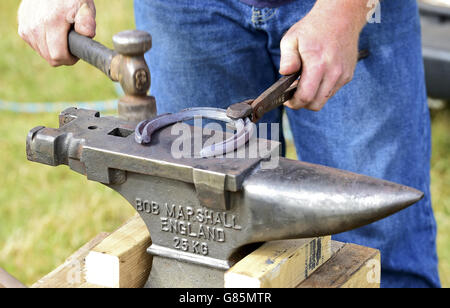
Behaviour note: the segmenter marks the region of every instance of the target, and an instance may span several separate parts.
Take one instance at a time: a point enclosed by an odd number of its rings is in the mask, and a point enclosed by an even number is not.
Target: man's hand
[[[95,19],[96,15],[94,0],[23,0],[20,6],[18,14],[19,29],[18,30],[20,36],[52,66],[68,65],[72,65],[76,63],[77,59],[71,55],[68,49],[68,33],[74,23],[76,33],[90,37],[95,37],[96,25]]]
[[[280,43],[281,52],[280,73],[286,75],[294,73],[302,68],[302,74],[297,91],[292,99],[285,104],[288,107],[295,109],[305,108],[315,111],[321,110],[325,104],[339,89],[352,80],[358,57],[358,42],[360,33],[366,22],[366,16],[369,9],[366,5],[366,1],[356,0],[318,0],[308,15],[290,28]]]

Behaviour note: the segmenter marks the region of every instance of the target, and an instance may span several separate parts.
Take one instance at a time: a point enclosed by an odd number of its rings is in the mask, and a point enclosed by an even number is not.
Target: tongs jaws
[[[294,82],[300,77],[300,72],[298,72],[293,74],[282,77],[275,83],[254,100],[249,100],[231,105],[227,110],[228,117],[235,119],[245,118],[250,117],[254,123],[258,122],[264,114],[282,105],[293,97],[298,85]]]

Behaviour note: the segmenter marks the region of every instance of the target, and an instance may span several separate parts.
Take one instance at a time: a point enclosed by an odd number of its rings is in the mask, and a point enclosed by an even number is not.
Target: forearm
[[[359,34],[367,22],[367,16],[371,8],[367,4],[367,0],[317,0],[313,8],[308,15],[312,15],[315,17],[327,18],[326,25],[330,32],[349,31],[353,33]]]

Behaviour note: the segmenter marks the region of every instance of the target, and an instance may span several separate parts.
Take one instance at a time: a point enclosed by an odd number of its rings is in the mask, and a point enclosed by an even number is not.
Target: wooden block
[[[0,269],[0,288],[26,288],[26,286],[24,285],[14,277],[7,272],[1,268]]]
[[[111,234],[95,247],[89,253],[86,257],[85,268],[85,276],[88,283],[105,287],[116,288],[134,288],[143,287],[147,280],[151,268],[152,260],[151,256],[145,251],[151,244],[150,236],[146,226],[138,214],[133,219]]]
[[[76,288],[86,284],[83,271],[84,265],[84,259],[90,250],[98,244],[110,234],[105,232],[99,234],[92,240],[86,244],[68,258],[64,263],[32,285],[31,288]]]
[[[331,255],[331,236],[317,238],[296,240],[291,240],[275,241],[266,243],[232,267],[229,271],[225,273],[225,288],[284,288],[295,287],[328,260]]]
[[[353,244],[345,244],[333,241],[332,247],[335,252],[330,260],[323,265],[318,270],[299,285],[300,288],[380,288],[381,269],[380,260],[380,253],[378,250]]]
[[[379,287],[380,269],[380,255],[377,250],[352,244],[345,244],[332,241],[329,236],[315,239],[277,241],[266,243],[239,262],[225,274],[225,287],[294,287],[311,288]],[[138,215],[110,235],[102,233],[71,256],[65,263],[33,285],[34,288],[51,287],[91,288],[106,287],[142,287],[146,282],[151,266],[151,257],[146,253],[146,249],[150,244],[150,239],[147,228]],[[83,269],[85,270],[90,279],[86,281]],[[86,265],[84,259],[88,259]]]

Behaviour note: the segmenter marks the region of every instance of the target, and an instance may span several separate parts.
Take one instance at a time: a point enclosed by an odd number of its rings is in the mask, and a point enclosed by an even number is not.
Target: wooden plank
[[[90,253],[86,256],[85,269],[86,282],[96,285],[113,288],[136,288],[143,287],[147,280],[151,268],[152,258],[145,250],[151,245],[150,235],[146,226],[138,214],[133,219],[110,235],[89,252]]]
[[[331,259],[322,266],[313,274],[300,284],[298,287],[303,288],[380,288],[381,269],[380,260],[380,253],[378,250],[353,244],[344,244],[333,241],[333,249],[335,252]]]
[[[82,247],[68,258],[64,263],[32,285],[31,288],[76,288],[86,284],[83,271],[84,265],[84,259],[90,250],[97,245],[109,235],[109,233],[102,232],[93,239]]]
[[[232,267],[225,275],[225,288],[238,288],[242,287],[251,288],[284,288],[295,287],[310,275],[329,259],[331,255],[331,236],[315,238],[308,239],[275,241],[266,243]]]
[[[225,287],[298,287],[333,288],[356,287],[379,287],[380,269],[380,255],[377,250],[352,244],[345,244],[332,241],[329,236],[315,239],[277,241],[266,243],[239,262],[225,274]],[[110,235],[102,233],[71,256],[65,263],[33,285],[34,288],[51,287],[90,288],[111,286],[116,287],[140,287],[145,284],[151,267],[151,257],[146,253],[146,249],[150,244],[150,237],[143,221],[137,216],[132,219]],[[85,265],[84,261],[87,255],[94,256]],[[92,280],[86,280],[83,269]]]
[[[0,269],[0,288],[26,288],[26,286],[24,285],[18,280],[7,272],[1,268]]]

